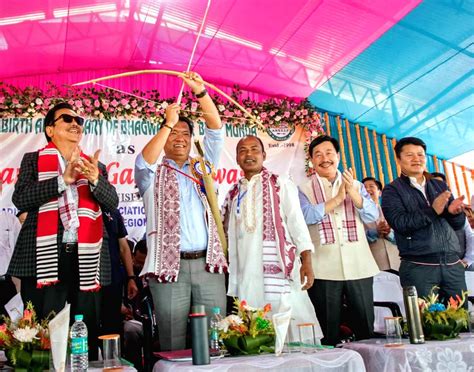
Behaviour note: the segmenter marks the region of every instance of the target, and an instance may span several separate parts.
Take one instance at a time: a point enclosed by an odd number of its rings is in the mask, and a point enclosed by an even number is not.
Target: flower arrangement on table
[[[52,313],[45,319],[39,322],[37,319],[35,310],[31,302],[28,302],[22,316],[18,321],[14,322],[10,318],[3,316],[5,323],[0,326],[0,348],[5,350],[10,364],[15,367],[15,371],[42,371],[49,368],[49,356],[51,348],[48,327],[49,317],[55,313]]]
[[[271,304],[265,305],[263,309],[250,307],[245,300],[234,299],[234,305],[235,313],[224,318],[218,323],[219,335],[227,349],[232,355],[247,354],[257,354],[261,352],[274,352],[275,332],[272,321],[266,317],[271,309]]]
[[[462,329],[467,327],[468,313],[463,306],[467,297],[467,292],[463,291],[462,296],[456,295],[456,298],[451,297],[446,306],[438,301],[439,295],[435,291],[439,288],[434,286],[430,293],[427,297],[419,299],[419,304],[422,317],[422,321],[425,338],[439,340],[443,340],[457,337]]]

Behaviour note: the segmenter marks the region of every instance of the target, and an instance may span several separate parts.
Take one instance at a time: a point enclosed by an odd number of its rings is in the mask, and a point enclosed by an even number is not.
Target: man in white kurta
[[[229,278],[228,295],[245,300],[251,307],[262,307],[267,303],[271,303],[273,314],[291,308],[292,328],[290,336],[293,340],[298,338],[296,326],[302,323],[315,323],[317,338],[321,338],[322,334],[315,312],[306,290],[312,286],[314,278],[311,262],[313,246],[299,203],[297,187],[287,178],[276,176],[265,169],[262,164],[265,157],[263,145],[257,137],[249,136],[242,139],[237,146],[237,161],[246,175],[228,193],[224,207],[225,223],[228,237],[229,257]]]

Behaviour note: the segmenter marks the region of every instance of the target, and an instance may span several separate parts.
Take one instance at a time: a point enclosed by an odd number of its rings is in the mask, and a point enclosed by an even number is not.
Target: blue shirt
[[[312,225],[321,222],[325,215],[325,202],[319,204],[313,205],[309,200],[305,194],[299,190],[299,198],[301,207],[305,220],[308,225]],[[363,202],[361,209],[355,208],[359,213],[361,220],[366,223],[375,222],[379,216],[379,213],[376,205],[373,201],[363,185],[361,185],[361,195]]]
[[[180,251],[198,251],[207,249],[208,236],[206,218],[206,212],[202,201],[195,188],[195,182],[189,178],[176,171],[180,193],[180,222],[181,238]],[[210,129],[205,126],[204,133],[204,144],[205,158],[217,167],[224,143],[224,128],[218,129]],[[154,164],[148,164],[140,153],[136,159],[135,168],[135,181],[138,187],[140,194],[143,196],[149,187],[152,187],[156,170],[158,165],[158,161]],[[190,163],[187,160],[180,169],[172,159],[169,165],[187,174],[191,175]]]

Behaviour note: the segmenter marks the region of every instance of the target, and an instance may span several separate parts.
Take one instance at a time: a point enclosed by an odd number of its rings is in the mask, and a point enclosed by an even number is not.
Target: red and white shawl
[[[147,235],[150,243],[149,254],[153,255],[154,269],[153,275],[158,282],[177,282],[180,266],[180,196],[177,172],[169,163],[165,157],[156,172],[152,206],[154,219],[148,222],[153,224],[152,231]],[[218,234],[216,224],[206,197],[198,185],[194,184],[195,189],[202,201],[206,211],[208,231],[208,239],[205,270],[212,273],[227,273],[227,263]]]
[[[40,206],[38,214],[36,262],[37,288],[52,285],[59,282],[58,273],[59,252],[57,244],[58,222],[61,204],[61,219],[63,220],[65,215],[76,212],[79,221],[78,234],[78,250],[80,291],[96,291],[100,289],[100,253],[102,245],[103,228],[102,219],[102,213],[99,205],[93,196],[87,179],[82,176],[76,181],[78,200],[77,211],[70,210],[71,201],[67,200],[66,191],[58,198],[52,198],[46,203]],[[58,176],[62,173],[60,165],[60,152],[51,141],[45,148],[39,150],[38,163],[38,180],[41,182]],[[86,155],[81,153],[81,157],[88,159]],[[63,199],[60,204],[59,198]]]
[[[343,221],[343,233],[346,240],[350,242],[358,241],[356,218],[354,204],[348,194],[344,200],[344,206],[345,218]],[[319,224],[319,231],[321,243],[323,245],[335,243],[335,239],[333,227],[334,225],[330,214],[326,214]],[[311,178],[313,194],[317,204],[323,203],[327,200],[322,182],[320,178],[316,173]]]
[[[280,204],[278,180],[278,176],[270,172],[264,167],[261,172],[262,182],[263,214],[263,241],[272,242],[278,242],[278,252],[281,259],[281,267],[273,269],[270,267],[263,269],[265,270],[274,271],[270,273],[277,271],[282,271],[286,279],[291,279],[291,275],[296,257],[296,249],[295,245],[287,241],[285,230],[280,212]],[[234,199],[238,196],[239,190],[239,184],[235,184],[228,193],[222,209],[222,213],[224,218],[224,225],[227,226],[230,218],[230,209]]]

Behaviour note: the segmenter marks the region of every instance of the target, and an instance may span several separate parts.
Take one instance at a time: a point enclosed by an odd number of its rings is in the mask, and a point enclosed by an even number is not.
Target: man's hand
[[[353,171],[351,168],[347,168],[342,174],[342,179],[347,193],[352,200],[354,204],[358,209],[362,208],[363,202],[362,197],[359,192],[359,190],[354,187],[354,176]]]
[[[95,185],[98,180],[99,176],[99,172],[98,161],[101,150],[100,149],[95,151],[94,155],[88,160],[84,158],[79,159],[82,161],[81,172],[84,176],[90,183]]]
[[[165,113],[165,117],[166,123],[164,123],[172,128],[176,125],[179,120],[180,105],[176,104],[178,103],[174,103],[167,106]]]
[[[389,234],[391,229],[387,222],[385,221],[379,221],[381,222],[377,223],[377,230],[378,234],[380,237],[384,237],[388,235]]]
[[[342,183],[335,198],[336,200],[337,206],[344,202],[347,193],[346,192],[346,188],[345,183]]]
[[[312,287],[314,282],[314,274],[312,266],[311,257],[311,251],[307,250],[308,251],[303,251],[301,254],[302,265],[300,271],[300,277],[301,283],[305,283],[303,287],[302,286],[302,290],[306,290]],[[305,280],[306,277],[306,282]]]
[[[186,77],[183,77],[183,79],[193,92],[194,94],[198,94],[202,92],[205,88],[204,84],[202,82],[201,84],[202,78],[199,74],[195,72],[190,71],[188,72],[184,72],[184,73]]]
[[[448,208],[448,212],[451,214],[458,214],[463,212],[464,208],[463,199],[464,201],[464,195],[457,198],[452,201]]]
[[[135,280],[129,279],[128,282],[127,287],[127,291],[128,299],[133,299],[138,293],[138,288],[135,282]]]
[[[63,178],[66,185],[70,185],[76,181],[80,173],[80,165],[79,167],[78,163],[80,160],[80,156],[81,150],[79,146],[77,146],[73,151],[69,160],[67,163],[65,170],[63,174]]]
[[[438,195],[433,201],[432,203],[432,207],[438,215],[442,214],[448,202],[451,195],[451,191],[446,190]],[[454,202],[450,204],[452,204],[455,202],[453,201]]]
[[[131,309],[122,304],[121,307],[121,314],[124,316],[125,320],[129,320],[133,319],[133,314]]]

